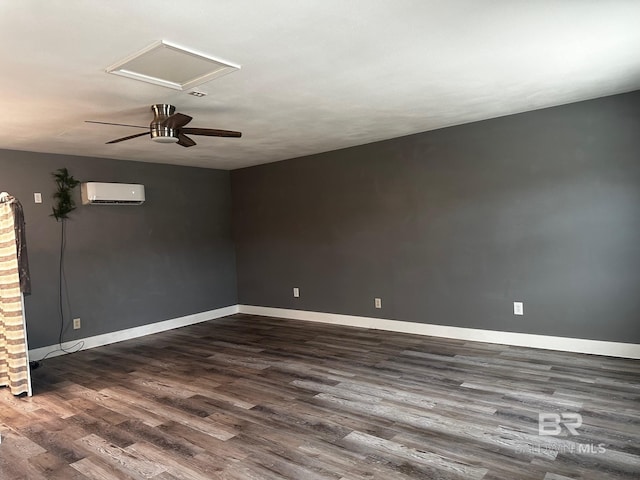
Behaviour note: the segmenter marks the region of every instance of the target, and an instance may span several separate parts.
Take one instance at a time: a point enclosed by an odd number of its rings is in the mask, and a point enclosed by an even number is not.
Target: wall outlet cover
[[[513,307],[514,315],[522,315],[524,314],[523,309],[523,302],[513,302]]]

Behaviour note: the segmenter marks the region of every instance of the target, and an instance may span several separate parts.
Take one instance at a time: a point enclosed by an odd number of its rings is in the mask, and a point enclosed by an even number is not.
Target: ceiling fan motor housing
[[[150,125],[150,132],[152,140],[153,140],[159,143],[175,143],[179,141],[177,130],[163,125],[164,122],[167,118],[175,113],[175,106],[166,104],[154,104],[151,108],[154,113],[154,118]]]

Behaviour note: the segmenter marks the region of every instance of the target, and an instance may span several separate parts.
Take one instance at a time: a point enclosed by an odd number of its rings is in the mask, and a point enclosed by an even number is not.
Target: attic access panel
[[[107,68],[106,72],[174,89],[183,91],[240,69],[240,66],[223,60],[175,45],[165,41],[159,41]]]

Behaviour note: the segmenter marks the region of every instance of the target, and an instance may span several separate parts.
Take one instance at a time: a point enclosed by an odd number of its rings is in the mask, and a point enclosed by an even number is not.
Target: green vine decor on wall
[[[58,221],[68,218],[68,214],[76,208],[75,203],[72,197],[73,190],[81,183],[69,174],[67,168],[61,168],[52,174],[57,186],[57,190],[53,196],[56,202],[52,208],[53,212],[52,216]]]

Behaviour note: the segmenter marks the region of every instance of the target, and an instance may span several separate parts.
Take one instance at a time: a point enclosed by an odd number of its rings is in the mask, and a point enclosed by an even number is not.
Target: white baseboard
[[[75,340],[63,343],[62,346],[65,350],[69,350],[73,351],[78,342],[84,342],[82,349],[84,350],[156,333],[231,315],[238,312],[238,305],[233,305],[221,308],[159,322],[100,335]],[[65,352],[60,349],[60,345],[57,344],[29,350],[29,359],[33,361],[40,360],[48,355],[48,358],[66,354]]]
[[[397,332],[500,344],[581,353],[618,357],[640,359],[640,345],[635,344],[541,335],[487,330],[447,326],[356,316],[287,309],[246,305],[238,305],[238,312],[248,314],[308,321],[366,328]]]
[[[640,345],[635,344],[508,332],[447,326],[338,314],[246,305],[233,305],[226,307],[141,326],[110,333],[64,342],[62,346],[66,350],[71,350],[80,341],[84,342],[84,350],[194,324],[239,313],[300,320],[397,332],[499,344],[618,357],[640,359]],[[29,350],[29,359],[35,361],[65,354],[58,344]]]

